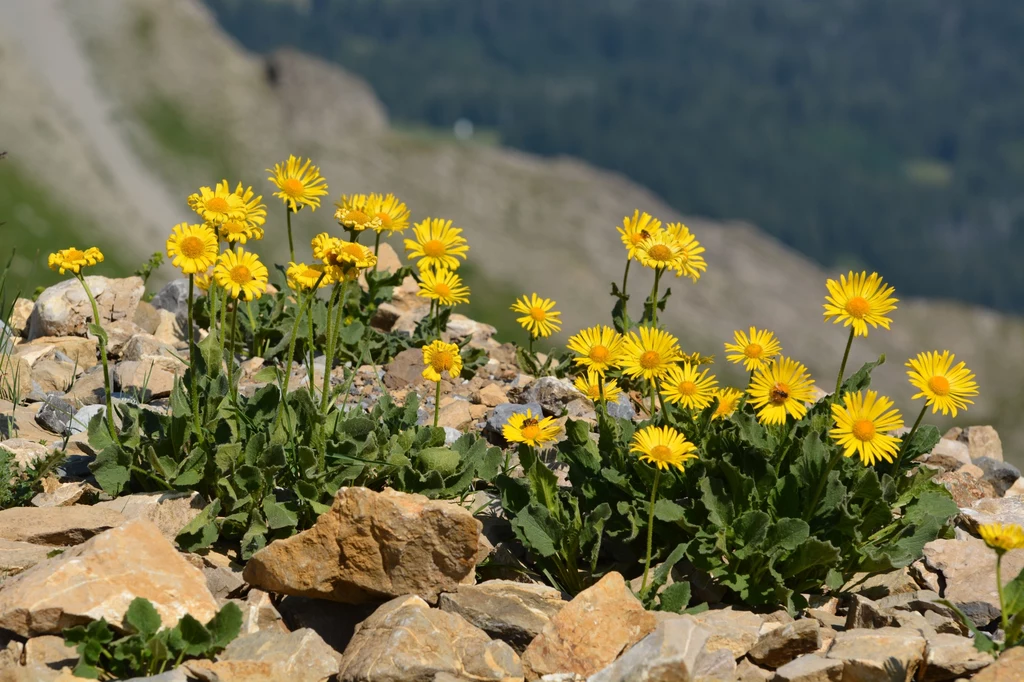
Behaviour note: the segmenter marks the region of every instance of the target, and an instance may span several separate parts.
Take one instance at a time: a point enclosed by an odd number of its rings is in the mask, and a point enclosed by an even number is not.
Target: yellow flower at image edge
[[[450,379],[458,377],[462,370],[462,361],[458,345],[435,340],[422,349],[425,368],[422,373],[423,377],[431,381],[438,382],[442,380],[442,374],[447,372]]]
[[[635,378],[643,378],[649,381],[663,376],[681,357],[677,339],[669,333],[659,329],[648,327],[641,327],[638,334],[632,331],[623,341],[621,366],[626,374]]]
[[[1018,549],[1024,549],[1024,529],[1015,524],[1007,524],[993,523],[978,526],[978,533],[988,546],[998,552],[1003,552]]]
[[[630,451],[637,453],[640,459],[662,470],[667,470],[671,465],[683,472],[686,461],[697,459],[696,446],[688,441],[683,435],[671,427],[648,426],[634,434]]]
[[[710,405],[716,394],[717,386],[717,380],[713,375],[709,377],[708,370],[701,370],[685,362],[682,366],[673,364],[662,379],[661,392],[665,399],[671,403],[681,405],[686,408],[700,410]]]
[[[592,370],[587,372],[586,377],[580,376],[575,379],[574,387],[582,393],[590,400],[596,403],[600,401],[601,397],[601,375]],[[621,390],[614,379],[609,379],[604,381],[603,390],[605,401],[611,403],[616,402],[621,394]]]
[[[724,343],[727,360],[735,364],[742,363],[747,371],[752,371],[760,368],[781,352],[781,346],[773,332],[766,330],[759,330],[752,326],[749,329],[749,335],[740,330],[734,332],[735,344]]]
[[[559,427],[556,421],[551,417],[540,418],[540,415],[533,415],[529,408],[525,414],[512,414],[503,429],[503,435],[508,442],[520,442],[534,447],[542,446],[553,441],[558,437]]]
[[[926,398],[926,405],[932,407],[933,414],[939,411],[944,415],[956,416],[959,410],[966,410],[968,404],[973,404],[969,397],[978,395],[978,385],[974,380],[975,375],[968,370],[963,361],[952,367],[955,356],[947,350],[940,353],[936,351],[921,353],[906,363],[910,383],[920,391],[911,398]]]
[[[283,200],[291,212],[296,212],[304,206],[309,206],[313,211],[320,206],[320,197],[328,194],[326,181],[321,175],[318,167],[313,165],[309,158],[303,162],[301,158],[290,155],[287,162],[276,164],[273,168],[266,171],[274,174],[268,178],[280,190],[273,195]]]
[[[569,338],[567,348],[579,356],[573,359],[576,364],[584,366],[588,369],[602,374],[609,369],[617,366],[619,362],[623,338],[618,332],[602,324],[583,330]]]
[[[826,322],[834,317],[833,323],[843,323],[844,328],[852,325],[855,336],[868,336],[868,323],[873,327],[890,328],[891,319],[884,315],[896,309],[897,299],[891,297],[894,288],[886,285],[878,274],[862,272],[856,274],[851,271],[848,276],[840,276],[840,282],[830,279],[826,283],[829,293],[826,297],[824,316]]]
[[[758,410],[757,415],[760,422],[768,424],[785,424],[788,415],[792,415],[796,420],[802,418],[808,410],[804,403],[812,399],[813,382],[804,365],[792,359],[780,357],[777,361],[756,371],[748,390],[753,407]]]
[[[530,297],[524,296],[511,306],[512,311],[523,314],[523,317],[516,318],[518,323],[535,337],[547,337],[561,329],[560,312],[553,310],[555,304],[553,300],[539,297],[535,292]]]
[[[294,290],[307,290],[312,289],[315,285],[321,288],[332,283],[330,276],[325,273],[326,267],[322,265],[308,265],[304,263],[289,263],[286,273],[287,282],[290,288]]]
[[[266,291],[269,272],[255,254],[246,252],[240,248],[236,252],[226,251],[218,258],[214,271],[214,277],[218,284],[230,293],[233,298],[243,298],[248,301],[259,298]]]
[[[98,248],[92,247],[82,250],[72,247],[49,254],[48,265],[51,270],[58,271],[62,275],[69,271],[78,275],[82,268],[92,266],[103,261],[104,257]]]
[[[868,390],[864,392],[850,393],[843,394],[843,405],[832,404],[832,412],[836,425],[830,432],[831,437],[844,449],[844,456],[850,457],[857,453],[865,466],[870,466],[882,460],[891,463],[899,450],[901,439],[888,433],[902,428],[904,424],[898,410],[892,409],[893,401],[884,396],[878,396],[876,391]]]
[[[172,228],[172,232],[166,243],[167,256],[172,259],[172,264],[180,269],[185,275],[202,273],[214,265],[219,253],[219,246],[217,236],[211,228],[204,225],[189,225],[184,222]]]

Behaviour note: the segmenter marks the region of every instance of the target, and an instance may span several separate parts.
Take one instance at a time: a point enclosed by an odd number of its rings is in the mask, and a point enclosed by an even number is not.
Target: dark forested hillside
[[[1024,305],[1024,155],[1024,3],[1014,0],[533,0],[207,0],[225,27],[245,45],[260,52],[288,44],[338,62],[368,79],[398,121],[447,127],[463,116],[497,133],[503,144],[542,154],[570,154],[626,174],[656,191],[684,212],[719,218],[746,218],[825,265],[861,265],[881,271],[902,293],[959,298],[1024,312]]]

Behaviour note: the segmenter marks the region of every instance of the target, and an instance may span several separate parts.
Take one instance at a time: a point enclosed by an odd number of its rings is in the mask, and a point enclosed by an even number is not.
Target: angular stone
[[[18,574],[47,559],[50,552],[54,551],[55,548],[48,546],[0,539],[0,582],[9,577]]]
[[[1000,437],[995,429],[991,426],[971,426],[964,429],[957,439],[967,443],[971,459],[976,460],[983,457],[988,457],[999,461],[1003,461],[1003,449]]]
[[[377,608],[376,604],[350,605],[303,597],[287,596],[279,601],[278,607],[284,621],[289,629],[310,628],[317,632],[333,648],[338,651],[344,651],[360,623],[370,617]]]
[[[63,394],[74,384],[76,376],[76,369],[73,364],[54,360],[42,360],[33,365],[30,377],[32,390],[44,394],[54,393]]]
[[[919,682],[941,682],[969,676],[993,663],[994,659],[989,653],[980,652],[975,648],[973,640],[962,636],[951,634],[937,634],[927,639],[926,658],[922,673],[918,677]]]
[[[809,654],[800,657],[776,670],[774,681],[779,682],[839,682],[843,680],[844,666],[843,661],[825,658],[815,654]]]
[[[174,626],[184,614],[190,614],[202,622],[209,620],[218,610],[217,602],[209,592],[201,571],[188,564],[153,524],[147,521],[133,521],[99,535],[8,580],[0,592],[0,627],[25,637],[61,633],[63,629],[101,618],[119,627],[130,602],[138,596],[152,601],[166,627]]]
[[[69,403],[56,395],[47,395],[35,417],[36,422],[41,426],[53,434],[62,435],[68,432],[77,409]]]
[[[162,356],[144,356],[141,360],[119,362],[113,373],[113,381],[115,388],[123,393],[127,393],[146,401],[168,397],[173,389],[176,376],[184,372],[184,366],[177,360]]]
[[[932,479],[947,489],[959,507],[968,507],[981,499],[996,496],[996,491],[992,484],[986,480],[974,476],[970,473],[965,471],[966,466],[956,471],[940,473]]]
[[[27,396],[31,389],[31,365],[21,356],[0,355],[0,390],[6,395],[12,394],[17,387],[19,401]]]
[[[206,500],[197,492],[165,492],[143,493],[123,496],[113,500],[98,503],[93,507],[115,511],[128,520],[144,519],[153,522],[172,543],[180,531],[198,515],[206,505]]]
[[[656,625],[656,618],[646,611],[627,586],[619,573],[611,572],[594,585],[580,593],[560,611],[526,649],[523,655],[523,665],[528,679],[532,680],[549,673],[572,672],[582,675],[590,675],[612,663],[621,653],[652,632]]]
[[[694,679],[709,682],[732,682],[735,676],[737,665],[735,660],[727,649],[718,649],[713,652],[703,651],[698,657],[695,669]]]
[[[852,595],[847,612],[847,616],[844,628],[848,630],[857,629],[874,629],[896,625],[895,618],[873,601],[859,595]]]
[[[974,676],[971,682],[1024,682],[1024,647],[1015,647],[1003,653],[997,661]]]
[[[956,460],[961,464],[971,464],[971,459],[967,444],[954,439],[941,438],[933,450],[929,453],[927,461],[934,457],[950,457]]]
[[[132,320],[133,323],[143,329],[146,334],[153,334],[160,322],[159,311],[148,301],[143,300],[139,302]]]
[[[0,448],[10,453],[14,457],[14,461],[20,469],[24,469],[30,466],[40,459],[44,458],[48,452],[48,447],[36,441],[22,438],[13,438],[6,440],[0,441]]]
[[[483,680],[501,680],[522,679],[523,667],[516,653],[504,642],[492,641],[485,633],[455,614],[432,609],[418,596],[403,596],[388,602],[379,608],[359,626],[344,653],[338,677],[339,682],[363,682],[369,680],[376,682],[426,681],[439,679],[440,675],[450,675],[456,679]]]
[[[980,457],[974,460],[974,464],[983,470],[985,480],[992,484],[997,494],[1001,497],[1022,476],[1019,468],[1010,463],[988,457]]]
[[[17,298],[12,306],[9,323],[10,328],[13,332],[15,337],[20,337],[24,336],[28,326],[29,319],[36,303],[30,299],[22,298]]]
[[[79,408],[90,405],[98,405],[104,403],[105,389],[102,367],[96,367],[81,374],[75,381],[74,385],[63,396],[64,400]]]
[[[854,576],[847,585],[842,588],[841,592],[854,592],[870,599],[876,600],[891,595],[918,591],[920,587],[911,575],[906,567],[885,573],[870,575],[861,573]]]
[[[427,383],[422,374],[424,367],[422,350],[413,348],[399,352],[387,366],[383,381],[386,387],[393,390],[413,387]]]
[[[283,620],[282,616],[272,602],[271,596],[267,593],[257,589],[251,589],[244,600],[234,600],[242,610],[243,616],[242,634],[252,634],[263,631],[272,631],[284,633],[290,632]]]
[[[531,384],[524,394],[525,401],[540,404],[547,415],[560,416],[564,410],[565,405],[573,400],[583,398],[583,394],[573,386],[572,382],[554,377],[542,377]]]
[[[0,538],[11,541],[53,546],[68,546],[77,545],[109,529],[122,525],[126,519],[114,510],[95,506],[40,507],[16,507],[0,511]]]
[[[121,354],[123,360],[130,361],[140,361],[149,356],[162,356],[172,358],[176,354],[173,347],[155,336],[148,334],[138,334],[131,337],[125,344]]]
[[[820,627],[815,619],[802,619],[773,630],[763,635],[749,652],[750,659],[762,667],[779,668],[800,655],[814,652],[819,649],[821,642]]]
[[[51,360],[59,358],[61,362],[70,363],[72,367],[77,367],[78,372],[92,368],[99,364],[98,353],[98,342],[96,338],[77,336],[55,336],[37,338],[30,342],[19,346],[16,352],[24,357],[35,367],[40,361]]]
[[[999,616],[1000,610],[995,578],[995,553],[980,539],[971,538],[964,540],[936,540],[925,545],[923,555],[927,566],[944,577],[945,589],[942,596],[955,604],[979,627],[987,625]],[[1013,550],[1003,557],[1002,572],[1004,581],[1008,582],[1024,569],[1024,550]]]
[[[696,619],[710,634],[706,647],[709,653],[719,649],[728,649],[735,659],[744,656],[757,642],[759,638],[762,619],[758,614],[726,608],[706,611],[695,616]]]
[[[834,642],[827,654],[827,658],[844,661],[843,682],[864,682],[890,680],[894,682],[910,682],[924,660],[926,641],[919,633],[903,629],[886,627],[872,630],[857,629],[838,633]]]
[[[590,677],[588,682],[626,682],[632,680],[643,680],[647,682],[685,682],[696,679],[698,661],[709,634],[691,616],[680,616],[664,619],[656,628],[613,663]]]
[[[48,288],[38,298],[29,322],[29,338],[34,339],[45,336],[87,336],[87,325],[93,321],[91,305],[83,287],[77,279],[71,278]],[[87,275],[86,281],[96,299],[102,324],[124,319],[131,320],[145,289],[142,279],[138,277],[115,279]]]
[[[246,565],[244,576],[246,582],[267,591],[351,603],[358,603],[414,593],[435,604],[440,593],[455,591],[459,584],[473,582],[481,524],[468,511],[457,505],[388,489],[380,493],[357,487],[339,489],[331,509],[320,516],[312,528],[287,539],[275,541],[255,554]]]
[[[449,428],[458,428],[466,425],[474,421],[469,402],[461,399],[451,399],[448,403],[443,405],[440,411],[438,422],[438,426]]]
[[[194,674],[202,675],[204,670],[213,673],[213,679],[219,682],[324,682],[331,679],[337,673],[341,657],[312,630],[303,629],[288,633],[266,630],[242,636],[230,643],[218,657],[216,662],[201,660],[188,662],[185,667]]]
[[[504,580],[494,580],[475,585],[461,585],[455,593],[442,594],[439,601],[439,609],[458,614],[493,638],[504,641],[520,654],[566,604],[558,590],[542,585],[520,583]]]
[[[447,331],[452,342],[457,342],[468,337],[476,344],[480,344],[487,341],[497,332],[496,328],[488,324],[476,321],[457,313],[450,316],[447,327]]]
[[[25,665],[38,665],[58,670],[65,666],[74,667],[80,657],[75,648],[66,646],[62,636],[45,635],[32,638],[26,642],[24,651]]]

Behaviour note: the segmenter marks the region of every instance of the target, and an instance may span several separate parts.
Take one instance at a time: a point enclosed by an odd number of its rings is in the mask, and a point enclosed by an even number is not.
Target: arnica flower
[[[422,349],[425,368],[422,373],[423,377],[431,381],[440,382],[442,378],[442,373],[447,372],[450,378],[457,378],[462,370],[462,359],[457,345],[439,340],[435,340]]]
[[[625,373],[631,377],[649,380],[663,377],[674,364],[680,359],[681,355],[677,339],[669,333],[659,329],[650,327],[640,327],[639,334],[632,332],[625,338],[622,347],[622,358],[620,365]]]
[[[683,246],[665,231],[660,230],[641,240],[635,250],[635,257],[643,266],[654,269],[675,269],[678,261],[683,256]]]
[[[748,389],[752,405],[759,410],[757,414],[759,420],[766,424],[785,424],[788,414],[797,419],[802,418],[808,410],[804,403],[813,398],[813,382],[804,365],[794,360],[782,356],[778,360],[757,370]]]
[[[318,288],[322,288],[332,283],[330,275],[325,272],[327,266],[316,264],[312,265],[308,265],[304,263],[289,263],[286,273],[287,282],[289,287],[296,291],[309,290],[315,286]]]
[[[701,254],[705,252],[705,248],[700,244],[683,223],[670,223],[665,228],[665,232],[679,245],[679,254],[674,264],[677,276],[685,276],[696,282],[707,267],[707,263]]]
[[[522,313],[523,317],[517,318],[517,322],[529,332],[534,337],[547,337],[561,329],[560,312],[554,310],[555,301],[545,298],[541,298],[534,292],[530,297],[524,295],[513,304],[510,309],[515,312]]]
[[[166,243],[166,251],[174,266],[179,268],[185,275],[203,273],[213,266],[219,254],[219,245],[217,237],[213,230],[205,225],[189,225],[184,223],[172,227],[172,232]]]
[[[255,194],[252,187],[244,187],[240,181],[233,193],[241,199],[244,209],[244,221],[257,228],[265,224],[266,217],[266,207],[262,202],[262,196],[254,196]]]
[[[241,199],[243,211],[241,216],[226,220],[220,224],[209,223],[214,228],[221,238],[230,243],[246,244],[248,240],[261,240],[264,235],[263,225],[266,219],[266,208],[262,201],[262,196],[255,196],[251,187],[245,188],[240,182],[233,193]],[[227,189],[227,181],[223,181],[217,187],[218,192]]]
[[[848,393],[843,395],[843,405],[832,404],[832,414],[836,425],[830,432],[831,437],[844,449],[844,456],[850,457],[857,453],[865,466],[870,466],[882,460],[891,463],[899,451],[901,439],[888,434],[903,427],[904,423],[898,410],[892,409],[893,401],[884,396],[878,396],[876,391],[868,390],[864,392]]]
[[[261,263],[257,255],[239,248],[234,252],[228,250],[221,254],[214,269],[214,277],[218,284],[230,293],[233,298],[243,298],[248,301],[260,298],[266,290],[269,274],[266,266]]]
[[[266,171],[274,174],[268,178],[280,190],[273,195],[283,200],[290,211],[296,212],[304,206],[309,206],[313,211],[320,206],[320,197],[329,194],[325,179],[321,176],[319,168],[308,159],[303,164],[303,160],[291,154],[286,162],[276,164],[273,168]]]
[[[328,233],[324,232],[317,235],[311,240],[311,244],[314,258],[320,260],[326,259],[327,255],[341,240],[332,236]]]
[[[223,180],[212,189],[208,187],[201,187],[199,192],[189,196],[187,201],[190,207],[208,223],[219,225],[229,220],[242,220],[245,213],[245,205],[241,197],[232,192],[226,180]]]
[[[343,195],[335,205],[336,209],[334,217],[342,227],[357,232],[371,229],[379,231],[383,225],[382,221],[372,210],[371,196],[363,194],[356,194],[352,195]]]
[[[602,375],[590,369],[585,376],[580,376],[575,379],[574,386],[589,399],[595,403],[600,401],[601,397],[601,379]],[[621,394],[621,390],[614,379],[604,380],[603,387],[604,398],[606,402],[616,402]]]
[[[978,529],[979,535],[989,547],[1000,553],[1016,549],[1024,549],[1024,530],[1019,525],[1011,524],[992,523],[980,525]]]
[[[907,373],[911,384],[921,392],[914,395],[912,399],[926,398],[926,406],[931,406],[933,414],[939,411],[944,415],[956,416],[959,410],[966,410],[968,404],[973,404],[969,397],[978,395],[978,384],[974,381],[975,375],[968,370],[963,361],[952,367],[955,356],[947,350],[940,353],[936,351],[919,353],[916,358],[909,360],[905,365],[911,369]]]
[[[405,203],[397,199],[392,193],[386,195],[378,194],[371,194],[369,200],[370,212],[380,220],[380,227],[376,228],[378,232],[401,233],[408,229],[410,213]]]
[[[91,266],[104,261],[104,256],[97,247],[89,247],[83,251],[74,247],[70,247],[50,254],[48,258],[49,269],[57,271],[62,275],[69,271],[78,275],[82,268]]]
[[[329,274],[336,283],[346,280],[353,280],[357,278],[360,270],[371,268],[378,262],[373,250],[360,244],[337,239],[333,239],[327,246],[326,250],[322,251],[324,264],[329,266]]]
[[[455,273],[443,268],[434,271],[426,270],[421,273],[421,279],[417,296],[437,301],[441,305],[450,306],[461,303],[468,303],[470,290],[467,286],[463,285],[461,278]]]
[[[739,401],[742,396],[742,392],[734,388],[722,388],[717,391],[715,396],[718,400],[718,404],[712,417],[714,419],[723,419],[732,415],[738,407]]]
[[[604,325],[598,325],[582,330],[568,339],[567,348],[579,356],[573,359],[575,363],[603,375],[607,370],[617,366],[620,358],[622,344],[624,339],[616,330]]]
[[[209,292],[210,286],[214,280],[213,275],[213,267],[203,272],[195,275],[194,282],[196,287],[203,292]]]
[[[627,249],[627,257],[631,259],[636,257],[640,243],[645,239],[661,231],[661,221],[645,212],[641,214],[639,210],[635,210],[632,219],[628,216],[623,218],[623,226],[615,228],[620,233],[623,244]]]
[[[661,393],[668,402],[695,410],[701,410],[710,405],[716,394],[717,388],[717,379],[713,376],[709,376],[708,370],[700,370],[694,366],[686,363],[682,365],[674,365],[670,367],[661,382]]]
[[[834,323],[842,322],[844,327],[853,326],[855,336],[868,336],[868,324],[876,328],[880,326],[886,330],[890,328],[891,319],[884,316],[896,309],[897,299],[890,297],[895,288],[886,285],[877,273],[868,274],[864,272],[856,274],[851,271],[848,276],[840,276],[840,282],[830,279],[826,283],[829,293],[826,297],[824,316],[826,321],[832,318]]]
[[[443,267],[455,271],[460,265],[458,258],[465,259],[469,248],[466,240],[461,235],[462,229],[452,226],[452,220],[429,218],[414,225],[413,232],[415,239],[405,239],[404,244],[410,258],[417,259],[417,267],[422,271],[427,269]]]
[[[507,441],[524,443],[534,447],[541,447],[556,440],[560,429],[554,418],[535,415],[528,409],[526,413],[512,414],[503,429],[503,435]]]
[[[773,333],[767,330],[759,330],[752,326],[749,329],[749,335],[740,330],[734,332],[735,344],[725,343],[726,359],[735,364],[742,363],[747,371],[753,371],[759,369],[767,364],[781,352],[781,345]]]
[[[671,427],[648,426],[635,433],[632,442],[631,452],[636,452],[641,460],[662,470],[666,470],[671,466],[676,467],[679,471],[683,471],[685,463],[690,460],[697,459],[696,446],[688,441],[680,432]]]

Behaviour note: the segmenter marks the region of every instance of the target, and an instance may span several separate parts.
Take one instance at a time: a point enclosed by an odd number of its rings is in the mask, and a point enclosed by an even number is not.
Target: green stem
[[[655,377],[650,380],[650,388],[651,392],[650,397],[651,401],[649,413],[650,419],[653,421],[656,410],[657,384]]]
[[[190,392],[193,420],[193,426],[200,443],[204,440],[199,409],[198,380],[196,369],[196,362],[198,355],[193,326],[193,305],[194,283],[194,274],[189,274],[189,287],[187,303],[187,327],[186,331],[189,343],[189,358],[190,366],[189,370],[191,379]]]
[[[375,259],[378,258],[379,253],[379,249],[381,237],[381,232],[377,231],[375,238],[374,253]],[[375,260],[374,266],[372,271],[375,275],[378,269],[378,265]]]
[[[315,330],[313,316],[311,313],[307,318],[308,322],[309,341],[308,344],[308,358],[306,362],[307,370],[307,381],[311,397],[315,400],[315,375],[314,370],[315,350]],[[317,290],[316,286],[311,293],[311,302]]]
[[[440,380],[437,382],[435,394],[435,405],[433,425],[434,427],[438,427],[439,418],[439,414],[441,391],[441,384]]]
[[[326,338],[325,361],[325,375],[322,387],[321,404],[321,414],[326,415],[329,397],[328,384],[329,369],[333,364],[334,342],[334,312],[340,287],[344,286],[344,284],[335,284],[332,290],[328,305]]]
[[[236,300],[231,312],[230,329],[230,338],[227,357],[226,355],[229,387],[233,399],[237,400],[237,388],[234,383],[233,379],[235,355],[235,337],[237,317],[237,313],[239,302],[240,301]]]
[[[528,350],[530,355],[533,360],[537,360],[534,356],[534,342],[535,336],[530,332]]]
[[[304,298],[299,307],[293,326],[285,367],[285,374],[283,384],[283,391],[273,432],[277,430],[282,421],[291,373],[291,368],[294,356],[297,333],[303,315],[308,308],[315,295],[318,288],[326,273],[322,273],[309,294]],[[313,375],[312,364],[308,366],[310,389],[312,395]],[[312,331],[312,315],[310,315],[310,328]]]
[[[114,416],[112,404],[112,392],[107,355],[105,334],[97,334],[104,376],[106,414],[109,433],[114,442],[118,442],[117,434],[114,422]],[[102,329],[97,303],[83,275],[79,272],[77,276],[83,287],[90,302],[93,314],[93,324]],[[190,277],[189,317],[191,330],[191,275]]]
[[[658,309],[658,290],[662,269],[658,268],[655,272],[654,282],[651,295],[652,303],[652,315],[653,325],[656,329],[658,325],[657,315]]]
[[[652,554],[654,512],[657,492],[661,474],[661,468],[655,470],[655,474],[650,501],[650,507],[649,511],[646,548],[646,553],[643,577],[640,592],[642,598],[646,593],[648,576]]]
[[[927,409],[927,403],[925,403],[922,408],[910,431],[902,440],[901,445],[896,457],[893,462],[892,475],[894,479],[896,479],[903,456],[908,445],[911,441],[916,433]]]
[[[252,337],[250,348],[250,357],[256,356],[256,349],[257,331],[256,320],[252,308],[252,302],[247,300],[246,304],[247,312],[247,316],[249,320]]]
[[[599,390],[599,397],[600,407],[599,416],[602,420],[607,420],[608,416],[607,409],[607,405],[605,393],[604,378],[604,374],[598,374]]]
[[[1001,564],[1004,553],[1003,551],[997,551],[996,574],[997,588],[1001,614],[1002,627],[1005,638],[1008,631],[1008,618],[1006,604],[1004,596],[1003,582],[1001,578]],[[1009,642],[1007,644],[1013,644]]]
[[[287,222],[287,229],[291,262],[295,262],[293,239],[292,232],[292,210],[286,206]]]
[[[228,299],[228,293],[225,288],[223,301],[220,302],[221,306],[220,311],[219,338],[220,354],[223,358],[227,336],[227,321]],[[212,290],[214,285],[211,282],[211,288]]]
[[[826,469],[818,484],[810,506],[808,507],[803,520],[808,522],[813,515],[820,498],[828,479],[829,475],[843,455],[842,450],[837,449],[835,453],[830,460]]]
[[[840,393],[847,363],[855,332],[853,327],[851,326],[850,332],[843,357],[838,377],[835,391],[833,395],[833,404],[841,397]]]
[[[622,288],[620,293],[623,300],[627,300],[626,289],[628,281],[628,276],[631,262],[631,258],[627,257],[627,261],[624,272]]]

